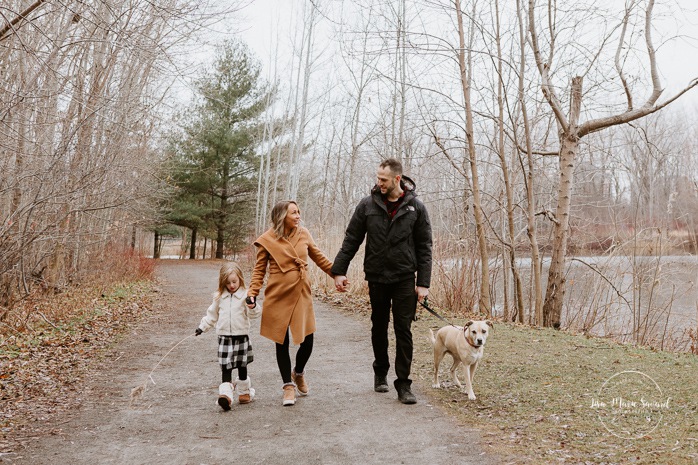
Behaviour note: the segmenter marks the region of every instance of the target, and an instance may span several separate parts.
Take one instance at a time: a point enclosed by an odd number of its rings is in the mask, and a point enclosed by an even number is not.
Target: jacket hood
[[[400,184],[401,188],[407,193],[412,193],[410,194],[416,195],[416,183],[409,176],[403,175],[401,179]],[[377,185],[374,185],[371,191],[372,194],[376,193],[380,194],[380,190]]]

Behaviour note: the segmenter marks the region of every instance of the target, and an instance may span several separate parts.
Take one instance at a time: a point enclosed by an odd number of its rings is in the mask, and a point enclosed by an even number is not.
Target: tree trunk
[[[218,228],[217,235],[215,258],[219,259],[223,259],[224,257],[223,248],[224,250],[224,241],[223,230],[222,228]]]
[[[532,140],[525,95],[524,77],[526,72],[526,33],[520,0],[517,0],[517,16],[519,29],[520,61],[518,89],[518,100],[520,105],[523,122],[528,171],[526,175],[526,188],[527,206],[526,210],[527,226],[527,233],[531,249],[531,261],[533,297],[533,322],[537,325],[541,325],[543,320],[543,306],[540,253],[537,239],[536,216],[536,202],[534,185],[535,177],[535,165],[533,157]],[[523,160],[521,163],[523,168]]]
[[[509,264],[512,273],[514,288],[514,298],[517,311],[518,322],[523,323],[524,319],[523,293],[521,281],[516,262],[515,237],[515,222],[514,211],[515,207],[514,203],[513,190],[511,186],[511,177],[506,159],[504,137],[505,137],[504,124],[504,119],[505,115],[503,98],[504,94],[502,77],[504,72],[502,56],[500,26],[499,19],[499,2],[495,0],[496,20],[497,71],[499,77],[497,94],[498,112],[498,147],[497,151],[500,159],[505,189],[507,221]]]
[[[154,238],[153,257],[154,259],[158,259],[160,258],[161,250],[161,239],[160,235],[157,230],[155,231],[154,232]]]
[[[470,54],[468,52],[468,60],[466,65],[465,52],[465,41],[463,21],[463,15],[460,5],[460,0],[455,0],[455,4],[458,24],[459,42],[459,48],[458,58],[463,96],[464,100],[466,117],[466,136],[468,147],[468,153],[470,165],[473,196],[473,209],[476,225],[476,231],[479,247],[481,267],[481,279],[479,301],[479,310],[489,316],[491,312],[491,306],[489,292],[489,258],[485,234],[484,219],[481,206],[481,199],[475,141],[474,136],[473,112],[470,91],[470,83],[471,79],[470,68],[472,64]]]
[[[565,288],[565,266],[566,252],[569,233],[569,215],[574,166],[578,142],[575,138],[566,137],[561,141],[560,168],[560,179],[557,196],[558,200],[556,211],[556,217],[553,229],[553,248],[543,311],[543,326],[559,328],[562,308],[564,300]]]
[[[192,228],[190,250],[189,259],[196,259],[196,254],[197,232],[197,228]]]
[[[569,234],[569,221],[574,171],[579,139],[577,132],[581,106],[583,78],[578,76],[572,79],[569,124],[566,130],[561,133],[561,146],[559,158],[560,172],[557,199],[556,217],[553,229],[553,249],[543,312],[543,322],[544,326],[560,327],[560,323],[565,290],[565,268],[567,245]]]

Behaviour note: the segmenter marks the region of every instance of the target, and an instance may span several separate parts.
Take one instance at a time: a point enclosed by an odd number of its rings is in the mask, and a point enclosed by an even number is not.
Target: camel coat
[[[260,327],[261,335],[279,344],[283,344],[288,327],[294,344],[300,344],[306,336],[316,331],[316,326],[310,284],[307,274],[308,258],[312,259],[324,272],[331,276],[332,263],[317,246],[306,227],[299,227],[287,238],[277,238],[273,230],[269,229],[253,243],[257,248],[256,261],[247,294],[255,297],[259,294],[268,267],[269,276],[265,292],[264,306]]]

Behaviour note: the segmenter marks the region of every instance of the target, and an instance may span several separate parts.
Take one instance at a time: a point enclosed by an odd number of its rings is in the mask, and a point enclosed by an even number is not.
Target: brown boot
[[[297,373],[294,371],[292,371],[291,377],[296,386],[299,396],[304,396],[308,395],[309,387],[304,377],[304,373]]]
[[[239,380],[239,377],[236,381],[236,389],[238,393],[238,402],[241,404],[245,404],[249,403],[254,399],[255,391],[251,386],[251,380],[249,377],[245,380]]]
[[[283,386],[283,406],[291,406],[295,404],[296,400],[296,395],[295,388],[294,384],[290,383]]]

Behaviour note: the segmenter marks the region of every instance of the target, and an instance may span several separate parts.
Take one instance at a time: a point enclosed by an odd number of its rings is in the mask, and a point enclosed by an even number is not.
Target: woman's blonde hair
[[[292,200],[283,200],[276,203],[273,208],[271,214],[272,228],[277,238],[282,238],[284,235],[284,221],[288,213],[288,210],[291,204],[296,205],[300,213],[300,209],[296,201]]]
[[[240,288],[245,288],[244,278],[243,273],[239,265],[235,262],[227,262],[222,265],[219,274],[219,280],[218,289],[215,294],[215,298],[218,299],[227,289],[227,283],[231,275],[236,274],[239,280],[240,284]]]

